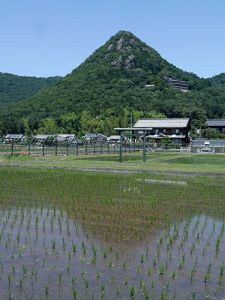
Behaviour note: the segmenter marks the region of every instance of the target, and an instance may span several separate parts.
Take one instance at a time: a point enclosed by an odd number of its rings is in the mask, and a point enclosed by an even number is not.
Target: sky
[[[225,0],[110,0],[84,0],[80,1],[72,0],[0,0],[0,71],[20,75],[43,77],[54,76],[58,75],[63,76],[69,73],[80,64],[99,47],[120,30],[130,31],[147,44],[159,52],[163,58],[182,69],[196,74],[201,77],[210,77],[225,71]]]

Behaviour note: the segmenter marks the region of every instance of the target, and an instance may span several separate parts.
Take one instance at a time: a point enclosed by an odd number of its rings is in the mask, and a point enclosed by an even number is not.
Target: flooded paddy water
[[[222,299],[225,295],[225,178],[199,177],[181,177],[139,174],[131,175],[87,173],[57,170],[7,169],[1,168],[0,176],[0,299],[147,299]]]

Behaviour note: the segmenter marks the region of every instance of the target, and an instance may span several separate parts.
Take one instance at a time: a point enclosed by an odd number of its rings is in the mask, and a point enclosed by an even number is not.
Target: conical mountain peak
[[[128,31],[120,31],[113,36],[101,47],[94,52],[84,63],[95,63],[107,65],[114,68],[124,68],[128,69],[135,68],[133,69],[146,67],[150,70],[152,68],[151,61],[161,69],[165,65],[166,61],[162,59],[159,53],[136,37],[135,35]]]
[[[132,33],[127,31],[119,31],[118,33],[111,38],[108,42],[108,43],[110,42],[108,49],[109,51],[113,49],[113,50],[122,51],[127,51],[137,48],[141,48],[145,49],[146,47],[146,45]]]
[[[73,112],[79,116],[82,111],[87,110],[94,115],[100,115],[105,113],[109,109],[116,115],[125,107],[140,111],[149,111],[153,110],[162,112],[168,116],[180,116],[187,115],[185,110],[183,114],[183,106],[191,105],[190,109],[193,110],[193,102],[191,102],[189,97],[207,85],[207,82],[190,73],[180,70],[162,58],[158,52],[143,42],[133,34],[127,31],[119,31],[107,41],[104,45],[99,48],[77,68],[73,72],[62,79],[54,86],[39,92],[38,94],[21,102],[17,105],[7,109],[3,114],[8,115],[9,110],[21,117],[37,118],[41,119],[54,116],[53,117],[61,122],[61,115]],[[189,84],[191,93],[183,93],[171,87],[165,81],[165,77],[182,80]],[[174,113],[174,107],[177,109]]]

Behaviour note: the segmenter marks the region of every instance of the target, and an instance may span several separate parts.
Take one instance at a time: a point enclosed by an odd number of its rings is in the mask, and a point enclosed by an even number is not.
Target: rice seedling
[[[130,175],[85,173],[60,170],[52,170],[0,168],[0,289],[3,299],[90,299],[194,299],[206,297],[210,299],[218,298],[225,293],[224,285],[225,269],[224,265],[225,247],[225,197],[224,192],[225,178],[196,177],[184,178],[186,185],[166,185],[162,183],[166,175],[135,174]],[[215,286],[214,291],[206,290],[212,281]],[[173,182],[182,180],[173,176]],[[194,291],[187,296],[186,290]]]

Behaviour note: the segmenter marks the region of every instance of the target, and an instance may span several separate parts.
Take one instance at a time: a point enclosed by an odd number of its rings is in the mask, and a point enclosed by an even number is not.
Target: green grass
[[[5,158],[4,157],[0,159],[0,164],[5,165],[31,167],[41,167],[52,168],[52,167],[76,169],[76,168],[85,169],[90,168],[134,170],[153,171],[158,171],[162,172],[164,171],[187,172],[202,172],[211,173],[216,172],[221,173],[225,172],[225,154],[216,154],[170,153],[165,152],[159,153],[147,153],[147,158],[146,162],[143,162],[141,152],[137,153],[127,153],[123,155],[123,162],[120,164],[118,155],[81,155],[61,156],[31,157],[21,156]]]
[[[219,155],[219,154],[212,156],[211,154],[209,155],[194,156],[188,157],[180,157],[168,160],[169,163],[174,164],[174,163],[179,164],[199,165],[225,165],[225,155]]]

